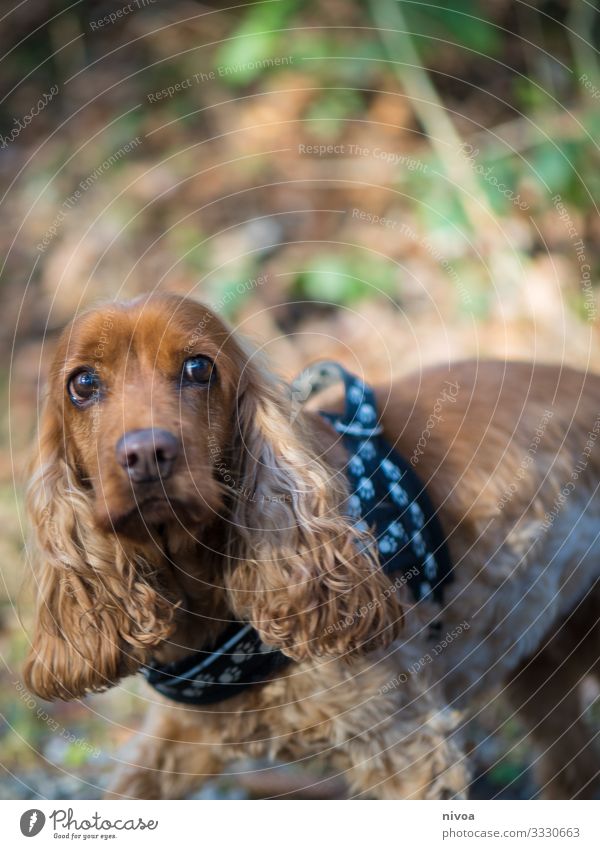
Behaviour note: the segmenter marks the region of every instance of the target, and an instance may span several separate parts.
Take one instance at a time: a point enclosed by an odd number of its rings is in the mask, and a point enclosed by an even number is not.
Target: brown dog
[[[293,413],[288,393],[208,308],[188,299],[163,295],[93,309],[64,330],[52,369],[28,502],[37,544],[34,565],[38,599],[36,625],[25,675],[31,689],[44,698],[71,699],[108,688],[152,660],[171,661],[208,644],[236,617],[252,623],[264,641],[295,660],[266,683],[206,709],[175,704],[148,690],[152,706],[132,765],[116,776],[112,795],[157,798],[185,796],[235,758],[246,755],[295,759],[317,754],[344,773],[354,794],[390,798],[440,798],[465,795],[470,780],[460,735],[461,712],[503,685],[544,749],[542,788],[550,796],[592,795],[598,770],[591,735],[581,718],[577,687],[585,674],[599,671],[595,591],[600,562],[593,549],[600,530],[599,480],[600,378],[567,369],[518,363],[466,362],[400,380],[377,396],[386,438],[416,467],[439,514],[455,567],[442,612],[430,600],[413,604],[404,585],[391,592],[365,532],[359,534],[346,514],[345,454],[334,431],[314,412]],[[441,617],[444,639],[432,644],[426,623]]]

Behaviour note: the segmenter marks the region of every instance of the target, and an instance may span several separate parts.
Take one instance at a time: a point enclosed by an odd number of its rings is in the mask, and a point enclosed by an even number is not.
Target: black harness
[[[386,575],[397,575],[409,588],[415,601],[430,599],[442,606],[444,586],[452,579],[452,566],[442,530],[428,495],[411,465],[392,448],[382,435],[373,390],[336,363],[324,362],[311,367],[301,374],[292,386],[293,399],[301,401],[341,379],[345,386],[345,409],[342,415],[320,412],[339,434],[349,456],[345,470],[349,483],[348,513],[360,529],[370,529],[377,543],[381,567]],[[267,682],[279,669],[292,661],[283,653],[263,643],[257,631],[248,622],[232,622],[219,638],[218,645],[208,650],[198,650],[174,662],[162,665],[153,662],[141,670],[147,680],[157,691],[175,701],[195,705],[213,704],[235,696],[251,686]]]

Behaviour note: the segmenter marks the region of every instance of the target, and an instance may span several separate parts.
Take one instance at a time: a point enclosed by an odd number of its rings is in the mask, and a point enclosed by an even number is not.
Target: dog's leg
[[[600,645],[598,621],[598,590],[587,598],[555,631],[536,654],[522,665],[509,684],[507,690],[510,701],[530,728],[532,736],[542,750],[536,769],[542,795],[547,798],[563,799],[578,798],[597,798],[600,791],[600,761],[594,739],[595,735],[582,716],[583,709],[580,688],[583,678],[591,672],[597,674]]]
[[[352,795],[383,799],[441,799],[466,798],[469,784],[469,771],[466,757],[453,733],[458,721],[456,713],[443,708],[416,712],[410,722],[402,710],[397,721],[387,724],[384,730],[373,730],[347,743],[347,755],[351,765],[347,774]]]
[[[213,745],[214,739],[205,733],[201,719],[179,721],[162,707],[153,713],[146,723],[142,732],[134,737],[127,745],[121,757],[121,765],[108,789],[107,798],[166,799],[177,799],[184,798],[199,789],[206,780],[221,773],[224,763],[219,746]]]

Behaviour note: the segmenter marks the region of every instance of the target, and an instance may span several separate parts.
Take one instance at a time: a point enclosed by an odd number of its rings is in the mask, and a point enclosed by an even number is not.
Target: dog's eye
[[[99,397],[101,386],[101,382],[97,373],[90,369],[81,369],[69,378],[67,385],[67,389],[71,400],[76,406],[83,406]]]
[[[183,364],[182,373],[182,383],[191,383],[199,385],[207,385],[214,379],[216,372],[214,364],[212,360],[205,356],[200,355],[186,359]]]

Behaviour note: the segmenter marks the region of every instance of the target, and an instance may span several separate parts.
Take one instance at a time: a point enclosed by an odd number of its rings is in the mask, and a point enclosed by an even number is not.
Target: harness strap
[[[292,395],[303,394],[306,399],[339,380],[343,381],[345,392],[345,409],[342,415],[320,411],[320,415],[328,421],[340,435],[349,456],[345,469],[349,482],[350,495],[347,507],[348,513],[359,525],[370,529],[377,542],[380,563],[385,574],[403,574],[416,602],[430,597],[442,607],[444,587],[452,580],[452,567],[445,537],[435,510],[425,487],[409,462],[397,452],[383,436],[374,391],[359,378],[349,373],[337,363],[326,361],[307,368],[292,385]]]

